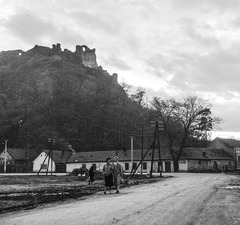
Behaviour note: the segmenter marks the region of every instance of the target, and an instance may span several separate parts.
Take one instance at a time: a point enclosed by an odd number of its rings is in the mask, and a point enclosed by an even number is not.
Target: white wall
[[[179,171],[188,171],[188,160],[179,160]]]
[[[96,169],[98,170],[102,170],[104,165],[107,163],[103,162],[77,162],[75,163],[67,163],[66,167],[66,171],[67,173],[71,173],[74,169],[78,169],[82,167],[83,164],[85,164],[87,169],[91,169],[89,168],[93,165],[91,164],[96,164]],[[131,172],[132,167],[131,162],[132,161],[122,161],[120,162],[123,167],[124,172]],[[151,167],[151,161],[145,161],[147,164],[147,168],[142,171],[145,173],[146,173],[150,171]],[[153,165],[153,171],[156,172],[158,171],[158,162],[154,162]],[[163,160],[162,164],[163,166],[162,171],[165,172],[165,163]],[[125,168],[125,163],[127,163],[129,164],[129,168],[127,171]],[[139,174],[141,171],[141,167],[140,165],[137,171]],[[171,162],[171,171],[173,171],[173,162]],[[138,166],[139,162],[140,161],[134,161]]]
[[[77,169],[82,168],[83,164],[85,164],[87,169],[89,170],[92,165],[92,164],[96,164],[96,169],[98,170],[102,170],[104,165],[105,165],[105,162],[78,162],[74,163],[67,163],[66,166],[66,171],[67,173],[71,173],[74,169]]]
[[[5,157],[7,157],[7,161],[13,160],[12,159],[11,155],[7,152],[3,151],[0,155],[1,162],[2,161],[4,161]]]
[[[41,152],[39,156],[33,161],[33,172],[38,172],[40,170],[41,166],[43,163],[44,162],[44,164],[48,165],[48,159],[49,161],[48,172],[51,172],[51,161],[52,163],[52,172],[55,172],[56,170],[55,162],[50,158],[50,161],[49,158],[45,152],[43,152],[45,151]],[[47,167],[46,169],[41,169],[41,172],[45,172],[47,171]],[[46,160],[44,159],[46,158]],[[45,160],[45,162],[43,161]]]

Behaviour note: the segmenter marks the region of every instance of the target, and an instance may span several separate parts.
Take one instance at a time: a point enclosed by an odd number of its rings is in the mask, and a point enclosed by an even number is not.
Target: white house
[[[46,171],[51,172],[55,172],[62,173],[66,172],[66,162],[72,154],[72,151],[64,150],[66,151],[57,150],[53,150],[51,155],[50,153],[49,155],[49,150],[43,150],[33,161],[33,172],[46,172]]]

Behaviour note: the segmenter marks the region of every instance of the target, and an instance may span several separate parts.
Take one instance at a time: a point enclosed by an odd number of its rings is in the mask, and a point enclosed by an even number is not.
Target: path
[[[234,175],[216,174],[194,174],[184,173],[182,174],[174,174],[174,178],[168,179],[160,182],[135,186],[128,188],[122,189],[120,194],[103,195],[103,193],[99,193],[93,196],[87,197],[83,200],[78,200],[65,203],[55,204],[38,208],[34,210],[27,211],[8,214],[0,216],[0,225],[11,225],[15,224],[22,225],[35,225],[42,224],[54,225],[105,224],[138,224],[185,225],[202,224],[206,225],[219,224],[229,225],[236,224],[240,224],[240,208],[239,204],[240,198],[240,193],[218,187],[236,179]]]

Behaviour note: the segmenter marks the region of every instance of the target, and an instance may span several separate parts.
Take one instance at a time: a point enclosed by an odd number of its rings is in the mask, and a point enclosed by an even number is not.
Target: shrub
[[[71,173],[71,175],[76,176],[88,176],[88,170],[85,168],[78,168],[74,169]]]

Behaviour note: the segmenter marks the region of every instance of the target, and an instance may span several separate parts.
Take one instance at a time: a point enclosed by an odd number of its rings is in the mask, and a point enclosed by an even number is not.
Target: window
[[[43,169],[47,169],[47,164],[41,164],[41,168]]]
[[[201,165],[201,160],[198,160],[198,165]]]
[[[181,160],[180,159],[179,164],[186,164],[186,160]]]
[[[136,169],[137,165],[137,163],[133,163],[133,169]]]
[[[238,156],[238,164],[240,164],[240,156]]]
[[[129,163],[125,163],[125,170],[129,170]]]
[[[147,168],[147,163],[145,161],[143,164],[143,170],[146,170]]]

